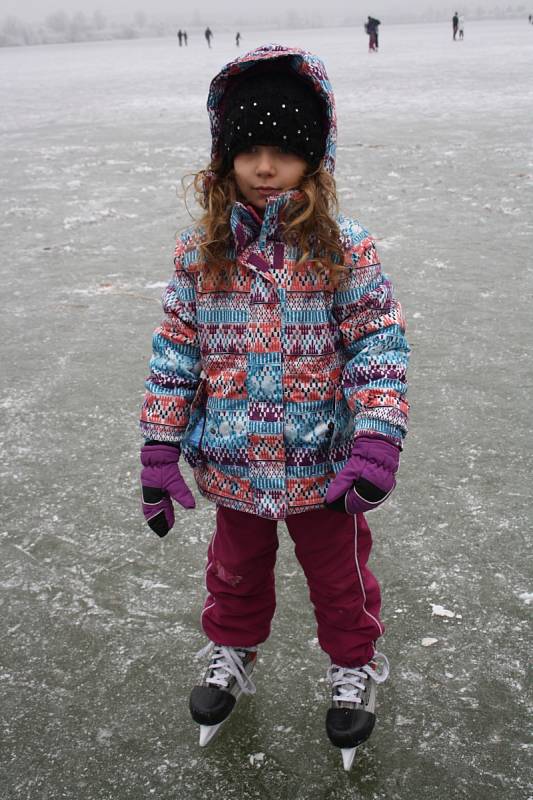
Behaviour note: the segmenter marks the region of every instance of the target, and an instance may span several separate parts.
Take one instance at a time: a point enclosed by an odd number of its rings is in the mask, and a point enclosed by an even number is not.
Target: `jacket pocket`
[[[190,407],[190,412],[189,421],[183,441],[183,449],[185,458],[192,467],[198,466],[201,461],[201,448],[206,419],[206,379],[201,379]]]
[[[354,418],[345,398],[342,388],[337,388],[335,395],[334,424],[332,440],[332,444],[337,445],[341,444],[352,439],[355,425]]]
[[[331,463],[340,465],[334,470],[338,470],[350,455],[353,439],[355,427],[355,419],[346,401],[343,390],[339,387],[336,391],[335,396],[334,421],[329,453]]]
[[[323,469],[317,465],[328,464],[330,445],[334,425],[333,410],[333,401],[322,403],[315,409],[302,412],[295,409],[285,410],[284,433],[285,459],[288,467],[310,467]]]
[[[228,465],[239,466],[246,466],[248,462],[248,436],[247,413],[245,408],[239,409],[218,409],[208,407],[200,446],[202,457],[211,462]]]

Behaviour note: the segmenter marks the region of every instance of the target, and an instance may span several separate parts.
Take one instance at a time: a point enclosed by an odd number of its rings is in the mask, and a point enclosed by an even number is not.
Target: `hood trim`
[[[210,122],[212,141],[211,158],[214,160],[220,156],[220,138],[222,117],[221,110],[222,102],[230,80],[256,64],[281,58],[290,58],[290,66],[299,76],[309,81],[322,100],[326,110],[327,131],[323,161],[324,168],[333,176],[335,168],[337,125],[336,112],[333,91],[323,62],[316,56],[307,51],[276,44],[269,44],[260,47],[243,55],[224,66],[211,82],[207,102],[207,108]]]

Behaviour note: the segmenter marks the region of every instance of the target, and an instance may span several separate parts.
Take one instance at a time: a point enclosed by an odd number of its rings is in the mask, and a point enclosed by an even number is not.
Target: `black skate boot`
[[[327,711],[326,728],[329,739],[337,747],[341,748],[344,770],[349,771],[353,763],[357,746],[369,738],[374,727],[375,719],[376,684],[385,682],[389,673],[389,663],[384,655],[376,653],[368,664],[358,668],[344,668],[333,664],[328,671],[328,678],[332,686],[332,707]]]
[[[236,648],[213,644],[209,644],[199,655],[212,651],[212,657],[201,686],[194,686],[190,696],[189,706],[193,720],[200,724],[200,747],[206,746],[216,736],[221,725],[230,715],[242,694],[254,694],[256,690],[250,676],[255,666],[257,655],[257,648]]]

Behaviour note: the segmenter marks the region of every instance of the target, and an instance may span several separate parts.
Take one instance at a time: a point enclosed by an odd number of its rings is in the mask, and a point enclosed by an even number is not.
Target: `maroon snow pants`
[[[374,654],[374,642],[384,632],[380,619],[380,590],[377,581],[367,567],[372,542],[370,530],[362,513],[355,517],[326,509],[321,509],[289,516],[285,522],[295,545],[296,556],[305,573],[316,618],[319,644],[336,665],[354,668],[366,664]],[[210,641],[229,646],[256,646],[268,638],[276,604],[274,570],[278,541],[276,521],[218,506],[216,528],[209,546],[206,579],[208,594],[202,615],[203,628]]]

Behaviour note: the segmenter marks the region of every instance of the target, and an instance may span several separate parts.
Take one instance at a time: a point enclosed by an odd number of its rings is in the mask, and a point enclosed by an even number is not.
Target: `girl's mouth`
[[[261,196],[266,197],[270,195],[279,194],[282,190],[271,187],[261,186],[260,187],[256,187],[256,190]]]

